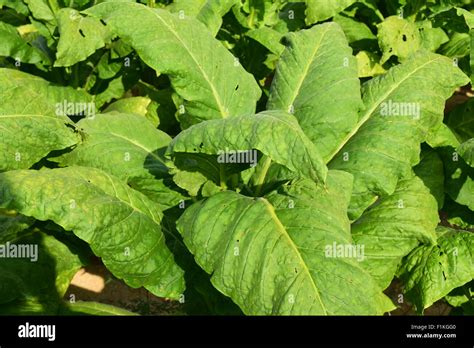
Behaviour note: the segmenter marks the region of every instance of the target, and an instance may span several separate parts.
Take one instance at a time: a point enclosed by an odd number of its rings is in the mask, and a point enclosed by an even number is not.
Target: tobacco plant
[[[474,71],[474,13],[469,1],[394,1],[308,0],[299,2],[274,0],[124,1],[0,0],[0,310],[0,314],[132,314],[122,309],[64,296],[74,274],[96,256],[115,277],[134,289],[143,287],[155,296],[180,302],[190,314],[298,315],[383,315],[409,302],[419,314],[438,301],[450,304],[453,313],[473,314],[474,186],[474,104],[469,91]]]

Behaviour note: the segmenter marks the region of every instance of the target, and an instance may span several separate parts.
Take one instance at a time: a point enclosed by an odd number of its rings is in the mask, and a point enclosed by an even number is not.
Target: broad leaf
[[[421,46],[430,51],[435,52],[438,50],[441,45],[449,41],[449,37],[442,28],[435,27],[434,29],[432,26],[432,22],[428,21],[424,21],[422,22],[417,22],[419,33],[420,31]]]
[[[185,127],[204,120],[237,116],[254,112],[256,105],[261,93],[257,84],[252,76],[245,71],[236,58],[231,55],[219,41],[215,40],[203,24],[194,19],[182,19],[164,10],[150,8],[143,5],[132,3],[104,3],[87,10],[86,13],[99,17],[106,21],[108,27],[125,41],[132,45],[144,62],[158,72],[169,76],[174,89],[185,101],[184,106],[184,113],[179,117]]]
[[[11,57],[21,63],[35,64],[41,62],[44,58],[39,50],[32,46],[27,43],[20,35],[16,27],[0,21],[0,56]]]
[[[470,209],[474,211],[474,168],[468,165],[455,149],[451,147],[445,147],[438,150],[438,152],[443,160],[445,175],[446,192],[452,199],[458,203],[466,206]]]
[[[51,25],[56,25],[56,21],[55,14],[59,9],[58,2],[50,2],[46,0],[23,0],[28,6],[33,17],[38,20],[46,22]]]
[[[142,116],[134,114],[112,113],[104,113],[92,118],[83,119],[77,123],[77,127],[85,132],[84,139],[74,150],[61,156],[58,160],[62,165],[74,165],[95,167],[106,171],[118,177],[126,179],[137,177],[161,178],[166,176],[168,170],[164,163],[163,153],[172,139],[167,134],[157,129],[147,120]]]
[[[428,246],[421,246],[411,252],[404,261],[400,271],[400,275],[405,287],[406,293],[416,306],[418,311],[421,312],[432,304],[446,295],[452,290],[470,281],[474,278],[474,257],[472,253],[474,249],[474,234],[466,231],[458,231],[445,228],[440,228],[438,240],[436,244]]]
[[[39,220],[51,220],[67,230],[71,230],[80,238],[89,243],[95,254],[103,259],[104,263],[115,276],[123,280],[130,286],[136,288],[143,286],[157,296],[178,298],[184,289],[183,271],[175,264],[172,254],[166,246],[163,232],[160,226],[162,215],[158,205],[117,179],[97,169],[82,167],[71,167],[62,169],[56,169],[12,171],[0,174],[1,207],[16,210],[27,216],[32,216]]]
[[[253,29],[246,33],[246,37],[247,36],[258,42],[264,46],[272,53],[278,56],[284,51],[285,47],[284,45],[280,43],[283,36],[280,32],[268,27],[260,27],[262,28]]]
[[[304,132],[316,146],[325,160],[355,126],[358,120],[358,112],[363,106],[360,94],[360,86],[357,70],[357,63],[351,52],[343,32],[337,24],[328,23],[287,35],[288,46],[280,59],[268,102],[268,109],[280,109],[294,114]]]
[[[365,259],[361,264],[377,281],[383,290],[389,286],[403,257],[421,243],[429,245],[436,242],[435,229],[439,220],[437,203],[419,178],[414,178],[399,181],[396,191],[390,196],[382,199],[364,213],[352,226],[352,233],[355,243],[365,246]]]
[[[303,0],[306,4],[306,23],[309,25],[322,21],[334,16],[338,13],[351,5],[357,1],[353,0]],[[292,2],[297,2],[294,0],[292,0]]]
[[[70,8],[64,8],[59,11],[57,16],[58,22],[58,26],[60,37],[58,44],[56,55],[57,59],[54,64],[56,66],[70,66],[84,60],[92,54],[98,49],[104,47],[107,42],[112,38],[107,28],[98,19],[90,17],[84,17],[80,15],[78,11]]]
[[[413,168],[417,176],[423,181],[424,185],[428,188],[430,192],[436,199],[438,204],[438,208],[441,209],[444,204],[444,168],[443,163],[441,159],[437,153],[433,150],[427,150],[422,152],[421,156],[421,160],[419,164]]]
[[[350,209],[350,216],[355,219],[380,195],[393,194],[399,179],[411,173],[411,167],[419,162],[420,143],[427,139],[429,132],[439,127],[442,121],[445,102],[457,87],[466,84],[469,80],[448,58],[422,51],[406,62],[391,69],[387,74],[374,78],[363,85],[363,98],[366,108],[360,115],[359,122],[343,140],[334,153],[335,157],[329,164],[330,168],[343,170],[352,173],[355,179],[353,196]]]
[[[386,71],[380,63],[380,57],[373,53],[366,51],[360,51],[356,56],[358,67],[358,74],[359,78],[373,77],[379,75],[386,73]]]
[[[222,24],[222,17],[230,10],[232,6],[236,4],[238,0],[176,0],[167,7],[171,12],[178,13],[181,17],[188,16],[194,17],[204,24],[215,37]]]
[[[137,96],[138,97],[133,97],[121,99],[109,105],[103,112],[111,112],[115,111],[121,113],[129,114],[131,113],[140,115],[144,116],[153,123],[154,126],[158,126],[160,124],[160,120],[156,112],[157,104],[147,97]]]
[[[334,245],[352,246],[346,211],[351,184],[351,176],[342,172],[330,172],[326,189],[307,179],[298,181],[265,198],[249,198],[230,191],[220,193],[190,206],[178,221],[177,226],[187,246],[194,255],[197,262],[204,270],[212,275],[211,280],[215,287],[238,304],[245,314],[261,315],[296,314],[316,315],[381,314],[393,307],[369,275],[360,267],[355,258],[339,256],[330,252]]]
[[[461,104],[450,112],[446,123],[449,127],[455,134],[457,138],[460,142],[464,142],[474,137],[474,117],[471,116],[474,114],[474,99],[470,99],[465,103]],[[450,143],[449,145],[456,147],[459,144]]]
[[[463,205],[457,203],[453,201],[450,197],[446,197],[445,203],[443,207],[443,211],[447,216],[447,220],[450,224],[463,229],[467,230],[474,231],[474,214],[470,209]]]
[[[250,115],[219,120],[212,120],[200,123],[180,133],[170,144],[168,151],[169,155],[176,152],[201,153],[219,155],[232,151],[246,151],[255,149],[260,151],[277,163],[281,164],[293,171],[316,181],[324,182],[326,177],[327,169],[318,152],[318,151],[301,129],[294,117],[282,111],[267,111],[254,115]]]
[[[66,115],[68,111],[68,106],[72,105],[78,111],[86,111],[90,105],[91,97],[85,93],[69,87],[59,87],[51,85],[48,81],[19,71],[7,69],[0,69],[0,114],[0,171],[15,169],[25,169],[30,167],[52,151],[67,148],[77,143],[80,137],[65,125],[72,122]],[[28,100],[27,103],[19,102]]]
[[[369,45],[376,44],[377,37],[372,33],[370,28],[364,23],[343,14],[339,14],[334,17],[334,22],[340,25],[346,36],[349,43],[354,46],[358,47],[362,47],[364,44]]]
[[[178,204],[182,196],[177,192],[169,188],[166,179],[170,179],[167,168],[165,164],[164,153],[171,139],[167,134],[157,129],[147,120],[142,116],[134,114],[107,113],[98,115],[94,118],[87,118],[80,121],[77,125],[85,134],[83,140],[70,152],[53,159],[63,166],[84,166],[98,168],[128,182],[133,188],[142,192],[164,206],[169,207]]]
[[[385,19],[382,23],[378,25],[378,36],[379,45],[383,53],[381,61],[382,64],[389,60],[390,57],[395,56],[402,62],[415,52],[421,48],[421,39],[418,28],[414,23],[396,16],[392,16]]]

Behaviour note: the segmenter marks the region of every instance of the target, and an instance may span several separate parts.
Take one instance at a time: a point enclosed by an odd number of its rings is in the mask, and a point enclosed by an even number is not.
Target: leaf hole
[[[407,37],[404,33],[402,36],[402,39],[405,43],[407,41]]]
[[[83,32],[82,29],[79,29],[79,32],[82,37],[86,37],[85,36]]]
[[[105,26],[108,24],[102,19],[100,19],[100,22]]]
[[[239,88],[239,84],[237,84],[235,88],[235,90],[236,92]]]

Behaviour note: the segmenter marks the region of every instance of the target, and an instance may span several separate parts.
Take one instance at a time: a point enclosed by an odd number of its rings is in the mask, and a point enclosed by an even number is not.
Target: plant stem
[[[227,190],[226,180],[226,176],[224,164],[223,166],[221,163],[220,168],[220,186],[223,190]]]
[[[272,162],[271,158],[266,156],[265,157],[260,173],[259,171],[259,173],[255,183],[256,189],[255,196],[260,196],[261,192],[265,178]]]
[[[233,174],[231,177],[232,186],[235,190],[238,186],[239,179],[238,174]]]

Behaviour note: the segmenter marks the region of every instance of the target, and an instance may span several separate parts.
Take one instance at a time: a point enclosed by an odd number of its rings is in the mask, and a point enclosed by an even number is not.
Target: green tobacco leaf
[[[30,170],[12,171],[0,174],[0,188],[2,193],[0,206],[9,209],[14,209],[27,216],[32,216],[41,221],[52,220],[66,230],[72,230],[76,236],[89,243],[95,254],[103,259],[104,263],[113,274],[133,288],[144,287],[157,296],[174,298],[178,298],[184,289],[183,271],[174,263],[173,256],[166,246],[163,232],[160,225],[162,213],[157,204],[148,199],[142,194],[133,190],[119,180],[97,169],[82,167],[69,167],[69,168],[35,171]]]
[[[78,301],[74,303],[67,303],[66,308],[62,308],[59,315],[82,315],[105,316],[136,316],[137,314],[118,307],[102,303],[85,301]]]
[[[266,0],[242,0],[236,2],[236,6],[233,6],[232,10],[235,17],[241,26],[249,29],[253,29],[265,26],[272,27],[280,23],[280,14],[279,10],[282,5],[280,1]]]
[[[80,15],[78,11],[70,8],[63,8],[58,13],[58,19],[59,39],[56,56],[57,60],[53,64],[58,67],[63,66],[70,66],[84,60],[92,54],[98,49],[104,47],[107,42],[112,38],[106,26],[101,23],[98,19],[91,17],[84,17]]]
[[[458,147],[457,151],[466,162],[468,164],[472,167],[474,167],[474,138],[463,143]]]
[[[163,153],[171,140],[167,134],[155,128],[152,123],[147,120],[142,116],[134,114],[104,113],[92,118],[85,118],[77,123],[77,127],[81,129],[86,133],[85,138],[73,151],[65,154],[57,159],[64,166],[77,165],[99,168],[125,180],[135,177],[161,177],[166,176],[168,170],[164,162]]]
[[[3,255],[0,259],[0,315],[51,314],[56,314],[60,301],[66,291],[73,276],[83,264],[79,256],[66,245],[54,237],[41,232],[35,232],[10,244],[1,245],[11,252],[21,247],[23,251],[28,250],[29,254],[24,257],[8,258]]]
[[[197,196],[205,184],[208,189],[211,185],[214,191],[219,190],[216,184],[220,184],[221,166],[217,161],[217,159],[213,156],[202,154],[178,153],[174,153],[173,157],[173,162],[169,164],[171,173],[173,174],[173,181],[181,188],[187,191],[190,196]]]
[[[474,250],[474,234],[470,232],[454,230],[442,227],[439,234],[437,244],[426,246],[421,246],[412,251],[404,261],[400,269],[400,276],[405,286],[406,293],[410,300],[414,302],[418,311],[421,312],[436,301],[444,297],[452,290],[470,281],[474,278],[474,267],[472,250]]]
[[[451,147],[438,148],[438,152],[443,160],[445,173],[445,191],[452,199],[458,203],[466,206],[470,209],[474,211],[474,168],[468,165],[455,149]]]
[[[20,35],[16,27],[0,21],[0,56],[10,57],[16,60],[21,63],[25,63],[32,64],[40,63],[44,58],[39,50],[32,46],[27,43]]]
[[[129,114],[130,113],[141,115],[146,117],[150,121],[157,127],[160,123],[159,117],[156,113],[157,104],[153,102],[150,98],[141,96],[137,96],[118,100],[108,106],[104,111],[106,113],[115,111],[121,113]]]
[[[23,0],[28,6],[31,13],[35,19],[46,22],[51,26],[55,26],[56,24],[55,12],[59,10],[59,6],[58,6],[57,2],[52,2],[45,0]]]
[[[0,68],[0,97],[2,101],[0,104],[0,114],[4,115],[9,113],[22,114],[34,114],[54,116],[58,119],[67,115],[75,115],[82,114],[85,116],[93,116],[95,112],[92,97],[82,90],[77,90],[71,87],[64,87],[56,86],[48,81],[36,76],[12,69]],[[28,100],[28,103],[19,103],[18,100]]]
[[[406,62],[391,69],[384,75],[374,78],[363,85],[363,98],[366,108],[360,115],[358,124],[343,140],[336,151],[337,155],[329,164],[329,168],[347,171],[355,175],[354,190],[349,213],[352,219],[356,218],[380,195],[389,195],[393,193],[399,179],[410,174],[412,166],[418,164],[419,158],[420,144],[428,138],[429,132],[441,125],[445,102],[457,87],[467,84],[469,80],[448,58],[426,52],[416,55]]]
[[[445,203],[443,207],[443,214],[445,212],[448,223],[456,227],[461,228],[467,230],[474,231],[474,214],[470,209],[463,205],[457,203],[453,201],[450,197],[446,197]]]
[[[14,0],[0,0],[0,7],[6,7],[14,9],[16,12],[25,16],[28,16],[29,10],[28,12],[28,7],[22,2]]]
[[[377,40],[376,36],[372,33],[371,29],[364,23],[350,17],[344,14],[339,14],[334,17],[334,22],[340,25],[346,36],[348,41],[352,47],[357,48],[363,48],[368,49],[377,47]]]
[[[253,113],[261,93],[255,79],[245,71],[238,61],[218,40],[214,39],[207,29],[201,23],[194,19],[181,19],[165,10],[153,9],[136,3],[104,3],[87,10],[88,14],[100,17],[107,22],[107,26],[125,41],[133,46],[143,61],[158,72],[169,76],[174,89],[184,100],[184,114],[179,116],[184,128],[204,120],[219,119]],[[162,52],[168,52],[165,56]]]
[[[474,297],[474,282],[472,281],[460,287],[455,289],[448,294],[445,299],[451,306],[458,307],[462,306],[466,304],[469,304],[474,307],[474,303],[471,302]]]
[[[380,63],[380,58],[375,54],[371,52],[365,51],[360,51],[356,56],[358,67],[358,74],[359,78],[371,77],[379,75],[386,73],[386,71]]]
[[[78,135],[65,125],[71,123],[70,119],[65,115],[68,110],[68,105],[77,106],[76,110],[85,110],[89,104],[92,98],[85,93],[69,87],[59,87],[51,85],[48,81],[19,71],[7,69],[0,69],[0,122],[0,171],[15,169],[25,169],[30,167],[52,151],[66,148],[76,144],[79,140]]]
[[[170,143],[167,153],[171,155],[178,152],[199,153],[218,155],[231,151],[246,151],[255,149],[260,151],[269,157],[275,162],[280,164],[295,172],[319,182],[324,182],[327,174],[327,169],[317,150],[302,130],[293,116],[282,111],[266,111],[255,115],[250,115],[219,120],[205,121],[182,132]]]
[[[194,255],[197,262],[206,272],[212,274],[211,281],[219,291],[232,298],[245,314],[256,315],[314,315],[381,314],[393,307],[372,279],[360,266],[354,257],[340,257],[332,252],[333,245],[352,245],[346,212],[351,184],[351,176],[342,172],[331,172],[328,178],[328,186],[324,188],[307,179],[300,180],[265,198],[252,199],[230,191],[220,193],[190,206],[178,221],[177,226],[187,246]]]
[[[469,55],[470,51],[469,52],[470,44],[470,35],[467,33],[460,33],[456,32],[451,36],[450,40],[439,49],[439,53],[451,58],[461,58]]]
[[[358,78],[357,63],[348,44],[343,32],[337,24],[328,23],[287,35],[288,46],[280,59],[275,77],[273,82],[267,107],[272,110],[281,109],[294,114],[304,132],[316,146],[324,159],[327,160],[329,155],[355,126],[358,120],[358,112],[363,106],[360,93],[360,83]]]
[[[181,195],[166,186],[165,179],[169,177],[168,170],[165,164],[164,153],[171,139],[167,134],[155,128],[152,123],[147,120],[142,116],[133,114],[107,113],[98,115],[94,118],[83,119],[76,125],[86,133],[84,140],[75,147],[72,151],[52,160],[56,161],[63,166],[84,166],[98,168],[126,181],[135,189],[144,193],[166,207],[173,206],[179,203]]]
[[[438,204],[438,208],[441,209],[444,204],[444,168],[443,163],[441,159],[437,153],[433,150],[427,150],[422,152],[421,156],[421,160],[419,164],[414,167],[414,171],[419,178],[423,181],[424,185],[428,188],[430,192],[436,199]]]
[[[385,289],[389,286],[403,257],[416,247],[420,242],[428,245],[436,243],[435,229],[439,220],[437,203],[423,183],[417,176],[409,179],[399,181],[396,191],[390,196],[383,198],[375,205],[367,210],[357,221],[352,224],[352,235],[355,243],[364,246],[365,258],[361,265],[376,279],[381,288]]]
[[[232,6],[236,4],[238,0],[176,0],[167,7],[167,9],[174,13],[178,13],[180,16],[193,17],[197,19],[201,22],[206,25],[206,26],[214,37],[219,30],[222,24],[222,17],[230,10]]]
[[[303,0],[306,4],[306,24],[309,25],[325,20],[332,17],[338,13],[351,5],[357,1],[353,0]]]
[[[474,137],[474,117],[471,116],[474,114],[474,99],[470,99],[466,102],[458,106],[449,113],[447,122],[446,123],[449,128],[453,131],[460,142],[465,142]],[[457,147],[459,144],[454,143],[450,143],[451,146]]]
[[[390,57],[397,56],[401,62],[402,62],[415,52],[421,48],[421,40],[418,28],[415,24],[398,16],[392,16],[385,19],[382,23],[378,25],[378,33],[377,35],[380,47],[383,53],[381,61],[382,64],[389,60]]]
[[[260,28],[254,29],[247,32],[246,35],[247,36],[258,42],[264,46],[272,53],[279,57],[286,47],[280,43],[283,36],[283,34],[271,28],[267,27],[262,27]]]
[[[421,46],[426,49],[434,52],[438,50],[440,46],[449,41],[449,37],[442,28],[432,28],[432,21],[424,21],[422,22],[417,22],[418,28],[420,34],[421,42]]]
[[[454,133],[446,124],[442,123],[439,128],[431,132],[428,137],[426,141],[429,146],[433,148],[445,147],[449,146],[455,148],[456,148],[460,145],[459,141]]]

